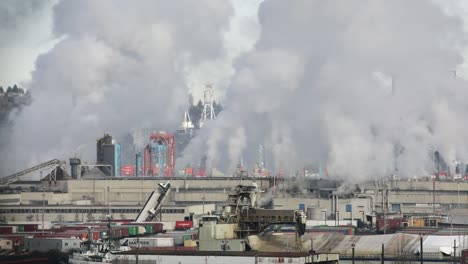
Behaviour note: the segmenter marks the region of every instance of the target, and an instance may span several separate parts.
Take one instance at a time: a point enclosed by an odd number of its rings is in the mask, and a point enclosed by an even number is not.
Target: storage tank
[[[313,207],[309,206],[308,208],[307,206],[306,215],[308,220],[324,220],[322,219],[324,218],[320,219],[320,208]]]

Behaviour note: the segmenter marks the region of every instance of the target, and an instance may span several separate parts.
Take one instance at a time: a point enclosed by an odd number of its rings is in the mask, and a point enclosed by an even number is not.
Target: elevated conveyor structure
[[[6,177],[0,178],[0,186],[8,185],[17,181],[39,181],[43,179],[43,177],[49,175],[50,179],[48,180],[56,180],[55,177],[57,168],[62,166],[66,163],[57,159],[52,160],[48,161],[27,169],[13,174]],[[34,177],[39,173],[39,178]]]

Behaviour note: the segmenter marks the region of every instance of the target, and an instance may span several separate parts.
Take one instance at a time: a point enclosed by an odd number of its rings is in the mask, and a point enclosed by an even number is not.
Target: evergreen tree
[[[213,104],[214,111],[217,117],[219,113],[223,110],[223,106],[219,103],[216,103],[216,101],[214,101]]]
[[[6,92],[7,94],[12,92],[12,89],[9,85]]]
[[[198,105],[192,105],[189,110],[189,112],[191,119],[193,123],[196,127],[199,127],[199,121],[200,121],[203,110],[203,104],[201,100],[199,100],[197,104]]]
[[[12,92],[17,93],[19,92],[19,90],[16,84],[15,84],[12,89]]]
[[[1,85],[0,88],[0,93],[4,93],[3,87]]]

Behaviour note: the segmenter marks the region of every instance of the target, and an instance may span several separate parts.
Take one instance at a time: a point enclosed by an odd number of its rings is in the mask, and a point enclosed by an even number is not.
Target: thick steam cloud
[[[204,0],[198,1],[85,1],[60,1],[54,8],[54,33],[57,38],[63,38],[53,49],[38,58],[29,88],[33,98],[33,103],[14,120],[14,132],[9,139],[10,144],[1,149],[2,170],[4,174],[57,157],[65,159],[75,154],[87,160],[94,160],[95,139],[106,132],[118,137],[134,129],[152,127],[171,131],[178,127],[183,109],[186,104],[189,89],[184,82],[185,68],[215,59],[225,53],[222,36],[229,24],[232,8],[227,1]]]
[[[403,177],[427,175],[433,172],[432,153],[437,149],[449,163],[453,160],[468,160],[468,145],[463,133],[468,127],[463,121],[468,112],[464,98],[468,95],[468,84],[460,78],[455,78],[453,73],[463,62],[462,52],[466,45],[465,33],[460,20],[454,16],[449,16],[436,2],[423,0],[407,1],[400,0],[392,1],[291,1],[272,0],[263,2],[259,12],[261,35],[254,49],[236,62],[236,71],[226,97],[226,108],[216,121],[208,125],[203,133],[188,149],[192,151],[207,149],[208,162],[214,167],[231,168],[240,160],[241,155],[253,165],[258,145],[263,144],[268,152],[270,168],[291,171],[307,164],[326,164],[329,173],[353,181],[389,176],[397,169]]]

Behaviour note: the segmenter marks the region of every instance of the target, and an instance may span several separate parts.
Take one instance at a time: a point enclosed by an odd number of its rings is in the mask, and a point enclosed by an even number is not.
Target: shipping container
[[[129,226],[128,229],[128,235],[132,236],[136,236],[138,233],[137,226]]]
[[[425,220],[423,219],[413,219],[412,222],[412,226],[415,227],[425,227]]]
[[[130,235],[129,234],[128,228],[123,228],[121,231],[122,237],[126,237]]]
[[[184,244],[184,240],[183,236],[175,236],[177,237],[173,237],[174,241],[174,245],[177,246],[183,246]]]
[[[163,224],[161,223],[154,223],[152,224],[153,228],[153,233],[159,233],[163,231]]]
[[[23,225],[23,231],[26,232],[30,232],[37,231],[38,229],[38,224],[27,224]]]
[[[197,242],[194,240],[184,240],[184,247],[195,247],[197,246]]]
[[[151,234],[155,233],[153,231],[153,226],[151,225],[146,225],[145,228],[145,233],[147,234]]]
[[[159,222],[163,224],[163,230],[169,230],[167,231],[175,230],[175,222]]]
[[[382,219],[382,218],[377,220],[377,225],[376,225],[378,233],[379,232],[383,232],[385,226],[385,231],[388,232],[393,232],[400,229],[403,221],[403,219]]]
[[[93,232],[92,233],[92,240],[95,241],[100,240],[100,232],[96,231],[95,231]]]
[[[189,229],[193,227],[193,225],[192,221],[176,221],[175,224],[175,230],[185,230]]]
[[[141,248],[147,248],[174,247],[174,239],[171,237],[146,237],[138,238],[132,237],[134,238],[125,238],[120,240],[120,244],[123,245],[127,245],[130,247],[136,247],[137,245],[137,241],[138,239]]]
[[[0,234],[9,234],[16,233],[17,228],[15,227],[17,226],[0,226]]]
[[[135,166],[131,165],[126,165],[121,167],[121,175],[124,176],[134,176],[135,174]]]

